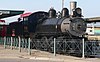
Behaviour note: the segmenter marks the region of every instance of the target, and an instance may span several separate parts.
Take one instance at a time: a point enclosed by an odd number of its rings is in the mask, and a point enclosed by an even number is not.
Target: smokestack
[[[73,15],[73,11],[77,6],[77,2],[75,1],[71,1],[70,4],[70,15]]]

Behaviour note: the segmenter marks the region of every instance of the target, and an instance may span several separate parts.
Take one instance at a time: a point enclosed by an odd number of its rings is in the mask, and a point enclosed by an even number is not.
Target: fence
[[[95,41],[97,40],[93,41],[84,41],[84,38],[83,40],[81,39],[55,39],[57,38],[51,39],[34,39],[30,40],[30,38],[26,38],[14,37],[5,37],[1,39],[4,41],[0,43],[3,44],[4,44],[4,48],[18,49],[20,53],[23,49],[29,52],[27,53],[30,54],[31,54],[31,49],[35,49],[39,50],[46,51],[53,53],[54,53],[55,57],[57,52],[58,53],[59,53],[71,55],[78,55],[83,57],[84,58],[86,56],[95,56],[100,55],[100,41]]]
[[[31,54],[30,43],[30,38],[26,38],[16,37],[1,37],[2,41],[0,44],[5,46],[4,47],[6,50],[6,48],[10,48],[11,50],[16,49],[18,49],[20,53],[23,49],[24,50],[26,51],[30,54]]]
[[[86,41],[85,44],[85,55],[90,56],[100,56],[100,41],[97,40],[93,41],[95,40],[91,41]]]
[[[75,54],[73,55],[78,54],[80,54],[78,53],[82,54],[82,40],[78,39],[71,40],[69,39],[52,39],[48,40],[44,39],[45,40],[41,39],[37,39],[33,40],[34,41],[30,44],[32,45],[32,49],[36,49],[50,52],[54,53],[55,56],[55,53],[67,54],[71,55],[69,54]]]
[[[50,52],[54,53],[55,56],[55,53],[60,53],[69,55],[73,55],[82,56],[84,58],[86,56],[100,56],[100,41],[99,40],[91,41],[93,40],[89,41],[84,41],[84,39],[37,39],[33,40],[33,42],[31,44],[33,49],[36,49]]]
[[[4,44],[3,43],[3,39],[4,38],[0,37],[0,45]]]

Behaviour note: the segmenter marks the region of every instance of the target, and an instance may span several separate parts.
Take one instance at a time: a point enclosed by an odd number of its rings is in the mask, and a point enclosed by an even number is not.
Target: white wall
[[[90,35],[94,35],[94,29],[92,28],[87,28],[86,33],[88,33]]]

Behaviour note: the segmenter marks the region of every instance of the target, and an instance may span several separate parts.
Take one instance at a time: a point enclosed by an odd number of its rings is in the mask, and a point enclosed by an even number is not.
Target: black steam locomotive
[[[56,9],[55,11],[52,7],[49,11],[49,12],[40,11],[32,13],[32,14],[27,17],[25,17],[24,16],[23,21],[13,22],[15,23],[10,23],[9,26],[10,30],[9,28],[8,33],[9,34],[11,35],[13,32],[14,29],[15,36],[30,37],[40,39],[43,37],[47,37],[48,38],[52,37],[55,38],[53,37],[58,38],[68,38],[72,37],[75,38],[80,37],[85,33],[86,29],[86,23],[84,19],[83,20],[82,15],[81,8],[76,8],[75,11],[74,11],[72,16],[69,15],[69,10],[67,8],[63,8],[61,12],[58,14],[56,13]]]

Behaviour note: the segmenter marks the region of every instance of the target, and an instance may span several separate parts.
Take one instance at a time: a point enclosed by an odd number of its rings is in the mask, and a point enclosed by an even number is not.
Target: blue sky
[[[25,12],[35,12],[41,10],[48,11],[50,7],[54,7],[57,11],[60,11],[62,6],[61,5],[61,1],[63,0],[0,0],[0,9],[9,10],[7,9],[12,10],[25,10]],[[82,8],[83,9],[83,13],[84,17],[95,17],[100,16],[100,6],[99,8],[100,4],[100,0],[75,0],[78,2],[77,6]],[[9,22],[16,20],[18,16],[9,18],[6,19],[8,23]],[[70,3],[68,3],[72,0],[65,0],[65,5],[63,6],[69,8],[70,6],[69,7]]]

